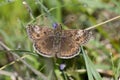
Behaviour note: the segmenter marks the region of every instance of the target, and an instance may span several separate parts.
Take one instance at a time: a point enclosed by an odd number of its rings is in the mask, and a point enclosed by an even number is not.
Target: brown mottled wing
[[[73,57],[79,54],[80,48],[79,49],[80,45],[81,45],[85,43],[89,40],[91,33],[89,31],[81,30],[64,30],[62,36],[61,44],[60,53],[57,54],[57,55],[59,58],[68,59]]]
[[[34,47],[38,54],[39,53],[41,55],[45,57],[53,57],[54,56],[53,49],[53,38],[54,40],[53,36],[49,36],[47,37],[46,35],[46,38],[44,38],[35,42],[34,45]]]
[[[33,25],[29,25],[27,28],[27,31],[28,35],[33,42],[34,49],[38,52],[36,53],[38,53],[43,56],[48,57],[52,57],[52,56],[53,52],[52,54],[53,49],[52,51],[53,47],[53,36],[54,34],[52,29],[45,27],[41,27],[37,25],[31,26]]]
[[[42,39],[44,37],[51,35],[53,35],[53,29],[45,27],[41,27],[37,25],[28,25],[27,28],[27,33],[31,40],[34,41],[39,40],[37,39]]]

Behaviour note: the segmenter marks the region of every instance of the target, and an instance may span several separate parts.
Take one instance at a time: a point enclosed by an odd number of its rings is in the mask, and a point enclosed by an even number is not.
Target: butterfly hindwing
[[[33,46],[34,46],[34,48],[37,52],[38,53],[41,55],[45,57],[53,57],[54,56],[53,53],[54,50],[52,44],[53,46],[53,36],[46,36],[46,38],[36,41]]]

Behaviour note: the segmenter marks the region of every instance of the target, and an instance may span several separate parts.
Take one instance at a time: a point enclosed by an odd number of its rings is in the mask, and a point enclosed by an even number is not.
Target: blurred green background
[[[93,35],[91,40],[83,47],[85,51],[91,60],[86,60],[83,54],[72,59],[68,60],[57,59],[57,60],[45,58],[37,54],[34,50],[32,46],[32,43],[28,37],[26,31],[26,26],[29,22],[33,21],[33,17],[35,20],[35,22],[39,24],[50,25],[55,22],[62,23],[60,24],[64,25],[64,29],[84,29],[102,22],[110,19],[119,15],[120,13],[120,2],[119,0],[0,0],[0,80],[98,80],[102,79],[103,80],[118,80],[118,79],[120,75],[120,19],[115,20],[104,25],[100,26],[93,30]],[[61,71],[58,67],[62,64],[66,64],[65,70]],[[93,65],[96,69],[97,73],[101,75],[100,79],[99,76],[95,75]],[[92,61],[92,63],[90,64],[86,64],[87,61]],[[47,16],[47,19],[42,20],[44,16]],[[26,1],[28,3],[26,4],[22,4]],[[91,71],[88,69],[91,68]],[[38,19],[40,20],[36,20],[36,18]],[[88,74],[91,73],[91,75]],[[91,78],[94,77],[94,79]],[[87,72],[86,70],[87,67]]]

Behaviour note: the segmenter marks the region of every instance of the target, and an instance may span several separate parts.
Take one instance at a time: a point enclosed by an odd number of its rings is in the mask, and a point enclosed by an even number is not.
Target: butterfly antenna
[[[117,19],[120,18],[120,16],[117,16],[113,18],[106,21],[102,22],[98,24],[85,29],[86,30],[90,30],[102,25],[112,21]]]

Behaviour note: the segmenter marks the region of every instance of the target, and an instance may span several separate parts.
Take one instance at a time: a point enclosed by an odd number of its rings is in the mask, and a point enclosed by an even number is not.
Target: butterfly
[[[89,40],[91,36],[92,32],[88,30],[80,30],[76,29],[62,30],[62,28],[61,24],[56,24],[56,22],[53,26],[53,30],[52,28],[50,28],[43,26],[37,25],[33,25],[31,24],[27,25],[27,33],[30,39],[32,40],[34,48],[36,51],[36,52],[45,57],[55,57],[63,59],[69,59],[74,57],[78,55],[80,51],[80,46],[84,44],[89,41]]]

